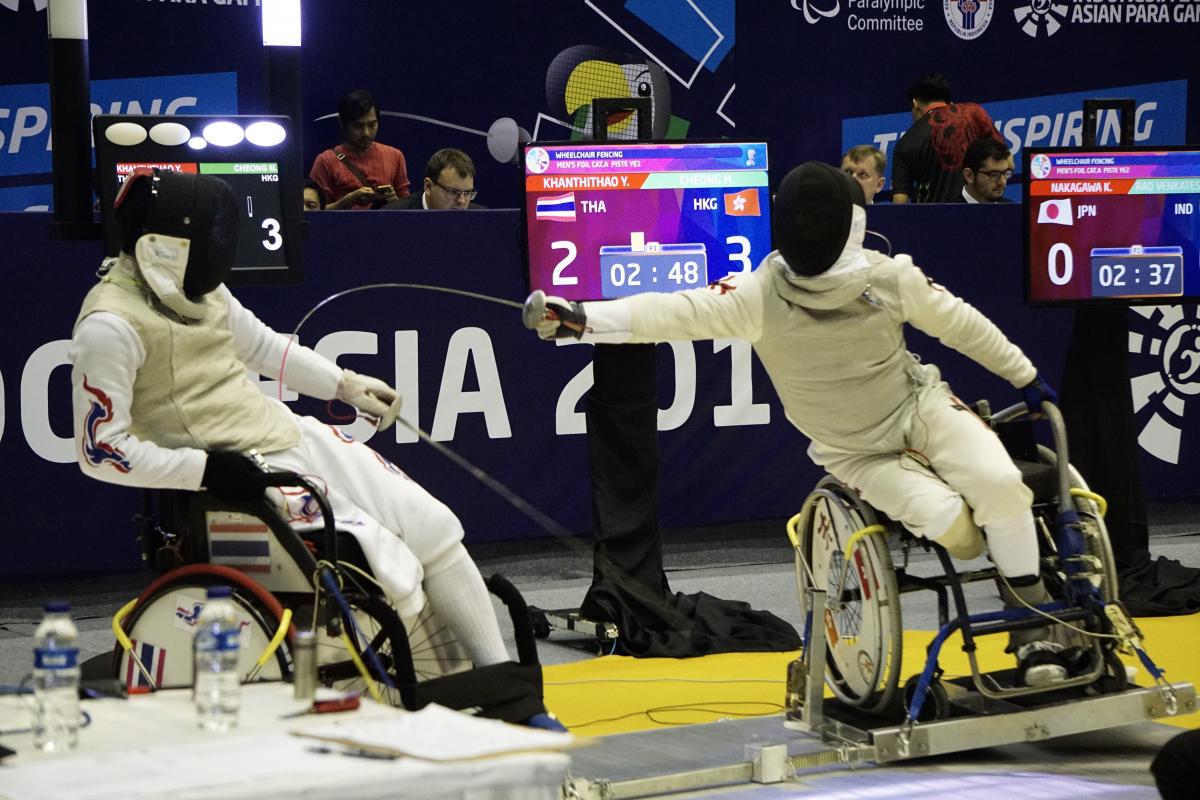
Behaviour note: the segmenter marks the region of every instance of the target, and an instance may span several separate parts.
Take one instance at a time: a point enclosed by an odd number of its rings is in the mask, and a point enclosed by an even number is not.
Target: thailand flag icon
[[[537,220],[566,221],[572,222],[576,221],[576,206],[574,192],[565,194],[537,199],[536,204],[535,215]]]
[[[1037,222],[1073,226],[1071,199],[1066,198],[1043,201],[1039,208]]]

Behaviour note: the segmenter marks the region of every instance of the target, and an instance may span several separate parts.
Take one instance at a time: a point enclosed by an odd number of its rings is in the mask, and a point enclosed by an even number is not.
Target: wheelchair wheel
[[[827,590],[825,620],[808,620],[809,625],[824,624],[827,642],[826,683],[841,701],[870,713],[882,712],[890,705],[898,684],[902,640],[899,597],[894,570],[884,535],[869,534],[856,539],[848,566],[844,556],[853,534],[877,523],[875,512],[833,476],[826,476],[807,499],[797,540],[796,569],[801,609],[808,618],[811,606],[808,590],[815,587]]]
[[[1119,582],[1114,554],[1098,504],[1090,498],[1074,495],[1070,500],[1082,523],[1082,531],[1087,555],[1091,557],[1097,565],[1091,582],[1099,589],[1104,600],[1110,602],[1119,601]],[[1086,483],[1073,465],[1068,465],[1068,475],[1071,488],[1089,491]],[[1057,465],[1057,455],[1054,450],[1038,444],[1039,455],[1046,464]]]
[[[469,669],[474,665],[465,650],[443,622],[439,621],[427,605],[412,623],[409,631],[389,603],[381,595],[349,593],[345,596],[353,612],[353,621],[343,613],[342,624],[357,655],[369,671],[388,704],[400,707],[406,706],[404,695],[406,688],[417,682]],[[342,639],[329,637],[324,630],[318,632],[317,643],[318,676],[322,684],[344,691],[366,691],[366,685],[358,668],[348,656]],[[398,651],[396,642],[404,643]]]
[[[215,565],[198,564],[183,567],[165,574],[150,584],[123,621],[123,629],[132,641],[133,650],[154,679],[155,688],[178,688],[191,686],[193,677],[192,640],[196,621],[205,602],[208,586],[229,585],[233,590],[232,598],[242,624],[238,671],[243,678],[248,675],[278,629],[283,610],[277,601],[259,585],[237,570]],[[119,643],[113,653],[113,672],[130,689],[151,685],[130,655]],[[282,680],[290,675],[290,654],[285,640],[259,672],[255,680]]]

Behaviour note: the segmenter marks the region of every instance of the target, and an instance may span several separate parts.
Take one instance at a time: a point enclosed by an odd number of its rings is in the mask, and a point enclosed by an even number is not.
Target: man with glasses
[[[1014,159],[1009,149],[1004,145],[989,136],[977,140],[970,145],[964,154],[962,175],[964,184],[959,201],[965,203],[1008,203],[1012,201],[1003,195],[1008,181],[1012,177],[1014,168]]]
[[[482,208],[472,200],[478,195],[475,186],[475,167],[470,157],[463,151],[453,148],[443,148],[434,153],[427,164],[421,193],[396,200],[383,207],[389,210],[453,209]]]

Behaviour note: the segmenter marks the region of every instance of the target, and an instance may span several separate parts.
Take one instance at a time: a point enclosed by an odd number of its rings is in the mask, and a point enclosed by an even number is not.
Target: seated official
[[[956,202],[974,204],[1011,203],[1012,201],[1004,196],[1005,189],[1014,172],[1014,159],[1010,151],[1005,145],[990,137],[985,137],[976,140],[968,147],[964,155],[962,174],[964,184],[959,198]]]
[[[470,157],[463,151],[453,148],[443,148],[434,153],[427,164],[423,181],[423,192],[387,203],[383,208],[390,210],[428,210],[484,208],[472,201],[479,194],[475,188],[475,167]]]
[[[323,210],[326,205],[326,198],[324,193],[320,186],[310,178],[304,181],[303,188],[303,210],[310,211]]]
[[[874,146],[865,144],[852,147],[842,156],[841,170],[859,183],[863,190],[867,204],[873,204],[875,195],[884,188],[887,163],[886,155]]]

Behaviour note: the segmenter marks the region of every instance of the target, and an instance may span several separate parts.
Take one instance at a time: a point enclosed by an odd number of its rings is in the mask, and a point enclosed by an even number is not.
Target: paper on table
[[[560,750],[577,745],[579,741],[570,734],[517,726],[498,721],[470,716],[432,703],[418,712],[375,718],[341,720],[293,731],[295,735],[314,738],[361,748],[434,761],[446,761],[483,758],[518,752]]]

